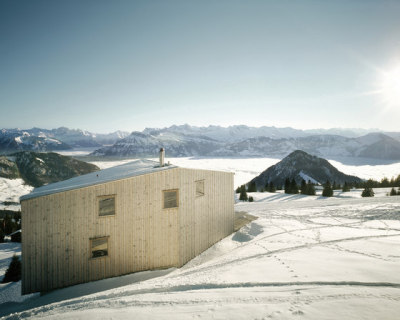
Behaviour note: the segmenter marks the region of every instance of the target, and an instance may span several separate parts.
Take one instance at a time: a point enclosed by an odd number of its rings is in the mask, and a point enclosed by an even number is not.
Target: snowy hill
[[[303,151],[298,150],[293,152],[282,160],[264,171],[258,176],[251,180],[251,182],[255,182],[258,189],[264,188],[268,182],[273,182],[275,186],[283,186],[286,178],[293,179],[293,177],[298,184],[300,184],[303,178],[306,181],[310,180],[314,183],[325,183],[326,181],[335,182],[341,184],[345,182],[361,182],[360,178],[353,176],[347,175],[339,171],[326,160],[309,154]]]
[[[80,175],[99,170],[98,166],[54,153],[19,152],[6,157],[1,155],[0,160],[0,177],[10,179],[22,178],[27,185],[38,187],[42,185],[67,179]]]

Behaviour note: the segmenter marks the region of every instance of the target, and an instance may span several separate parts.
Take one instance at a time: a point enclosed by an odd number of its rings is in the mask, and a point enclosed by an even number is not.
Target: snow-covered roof
[[[35,189],[30,193],[21,197],[20,200],[25,200],[47,195],[66,191],[103,183],[107,182],[141,175],[175,168],[178,166],[171,165],[167,165],[163,167],[160,167],[159,162],[150,160],[136,160],[125,164],[121,165],[83,175],[66,180],[46,185]]]

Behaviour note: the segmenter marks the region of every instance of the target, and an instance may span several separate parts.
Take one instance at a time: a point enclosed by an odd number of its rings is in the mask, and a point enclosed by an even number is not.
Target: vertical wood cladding
[[[22,294],[39,291],[48,291],[53,289],[139,271],[181,266],[219,240],[233,232],[233,174],[203,170],[174,168],[170,169],[128,178],[25,200],[21,202],[22,216]],[[164,190],[178,190],[178,206],[164,209]],[[92,249],[94,239],[106,239],[107,255],[98,253],[105,248],[98,248],[97,256],[93,257]],[[196,181],[204,181],[204,196],[196,197]],[[105,215],[99,215],[101,199],[113,199],[103,204]],[[99,245],[104,247],[104,241]],[[111,214],[114,206],[115,212]]]

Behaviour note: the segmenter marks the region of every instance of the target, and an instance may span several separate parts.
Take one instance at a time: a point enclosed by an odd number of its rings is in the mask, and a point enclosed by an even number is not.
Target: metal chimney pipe
[[[159,153],[159,157],[160,167],[163,167],[164,165],[164,161],[165,153],[164,148],[161,148]]]

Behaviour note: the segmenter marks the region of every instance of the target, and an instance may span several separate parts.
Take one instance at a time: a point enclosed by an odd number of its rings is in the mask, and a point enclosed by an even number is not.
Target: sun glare
[[[400,107],[400,64],[391,70],[383,72],[381,80],[381,90],[380,90],[382,94],[386,104],[390,107]]]

